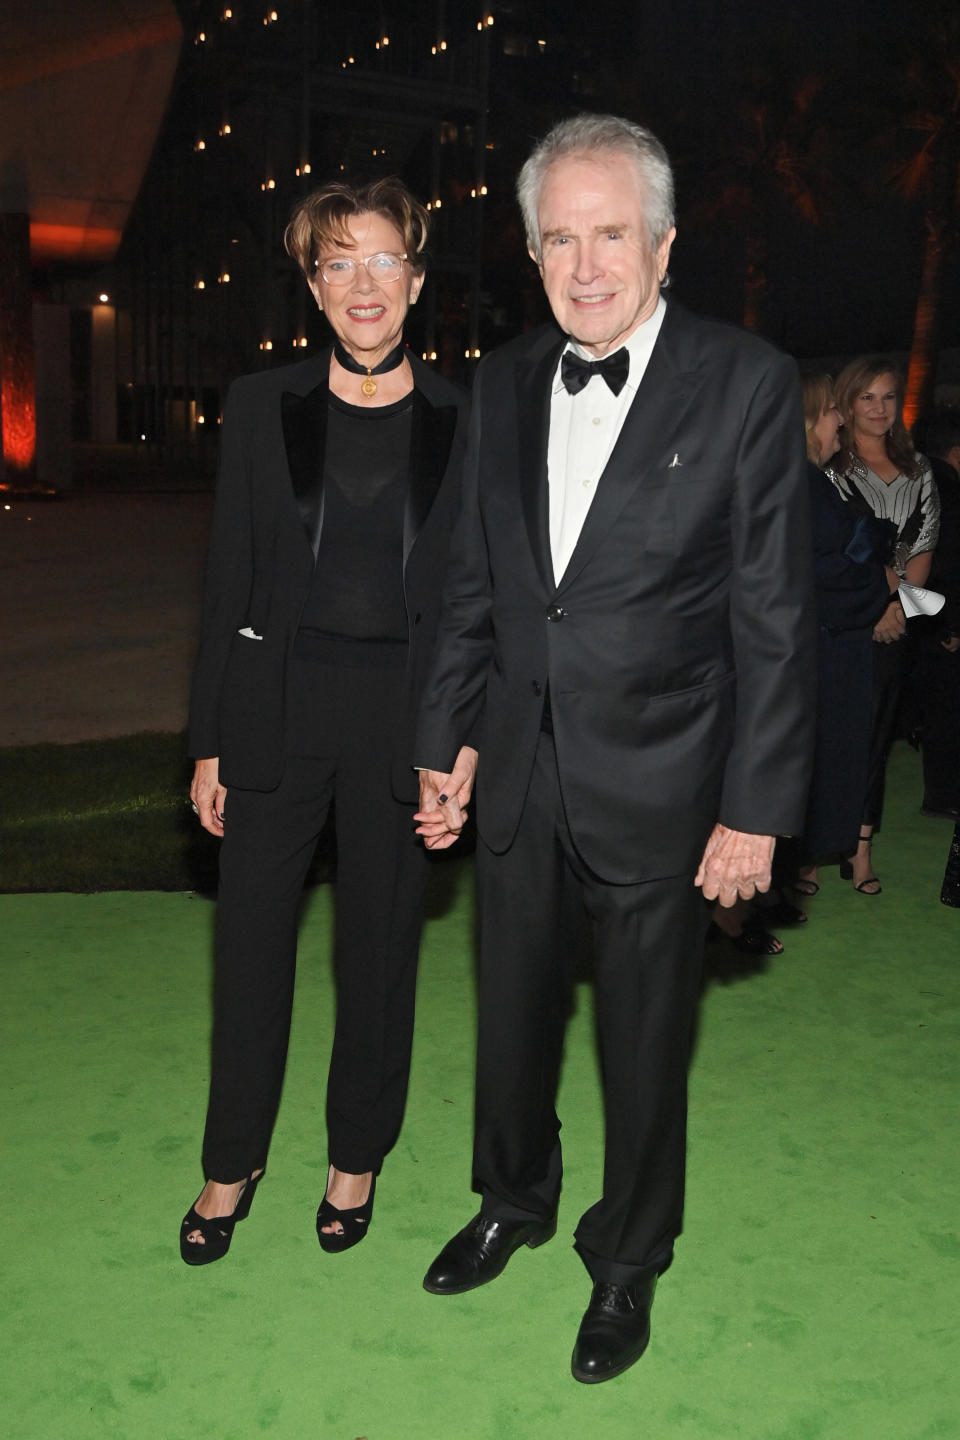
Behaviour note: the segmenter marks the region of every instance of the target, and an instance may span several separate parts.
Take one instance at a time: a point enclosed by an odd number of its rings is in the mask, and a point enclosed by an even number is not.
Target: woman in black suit
[[[238,380],[226,400],[202,631],[191,702],[190,748],[196,762],[190,798],[204,828],[221,838],[211,1083],[203,1150],[206,1185],[181,1225],[181,1254],[192,1265],[224,1256],[264,1170],[282,1082],[291,1017],[298,913],[302,885],[332,803],[337,837],[336,939],[337,1019],[327,1090],[329,1173],[316,1222],[324,1250],[344,1250],[363,1238],[370,1223],[377,1174],[400,1129],[412,1042],[415,975],[427,860],[412,827],[418,786],[411,766],[413,720],[436,629],[439,594],[459,484],[466,419],[466,396],[404,348],[402,325],[423,284],[428,214],[398,180],[386,179],[359,188],[335,182],[308,196],[295,210],[284,239],[334,332],[334,344],[315,359]]]

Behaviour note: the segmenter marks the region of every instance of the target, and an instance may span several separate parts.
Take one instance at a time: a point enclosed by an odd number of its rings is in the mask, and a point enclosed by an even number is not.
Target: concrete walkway
[[[151,730],[178,731],[186,726],[189,679],[199,632],[200,593],[212,504],[210,494],[73,494],[57,501],[0,501],[0,746],[48,742],[64,743]]]

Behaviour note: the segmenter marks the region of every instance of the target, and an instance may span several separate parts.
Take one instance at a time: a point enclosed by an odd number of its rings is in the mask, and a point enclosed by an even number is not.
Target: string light
[[[194,284],[194,288],[197,290],[205,290],[205,281],[202,279],[197,279]]]
[[[197,424],[201,425],[205,424],[205,415],[201,414],[197,416]]]
[[[472,349],[465,349],[465,358],[479,358],[481,354],[480,348]]]
[[[204,31],[199,32],[195,38],[195,44],[199,45],[205,43],[207,37]]]
[[[218,283],[222,284],[226,284],[230,283],[231,278],[229,272],[223,272],[218,278]]]
[[[201,138],[196,141],[193,149],[197,152],[204,151],[206,148],[205,140]]]
[[[261,183],[261,192],[276,189],[276,183],[275,179],[271,178]]]
[[[233,13],[232,8],[227,7],[223,10],[221,19],[225,21],[233,18]]]
[[[273,347],[273,342],[270,340],[265,340],[260,342],[260,349],[267,351],[272,351]]]
[[[218,134],[222,137],[231,134],[231,125],[228,123],[224,123],[219,129]]]
[[[99,302],[105,304],[109,302],[109,295],[104,292],[99,294]]]

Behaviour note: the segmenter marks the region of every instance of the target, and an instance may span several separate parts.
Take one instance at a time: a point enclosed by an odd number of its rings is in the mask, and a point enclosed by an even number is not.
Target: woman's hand
[[[883,615],[874,628],[873,633],[873,639],[880,643],[893,643],[903,638],[906,630],[906,619],[901,603],[897,600],[891,602],[887,607]]]
[[[479,753],[471,747],[463,746],[459,752],[453,769],[449,774],[428,770],[420,771],[420,808],[414,818],[418,823],[416,833],[421,836],[427,849],[444,849],[455,843],[468,817],[465,806],[471,797]]]
[[[224,804],[227,791],[219,782],[218,767],[218,757],[196,759],[194,774],[190,789],[190,799],[204,829],[218,838],[222,838],[224,831]]]

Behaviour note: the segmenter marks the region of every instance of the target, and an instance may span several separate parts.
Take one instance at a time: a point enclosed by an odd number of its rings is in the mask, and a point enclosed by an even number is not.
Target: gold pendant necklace
[[[372,377],[372,369],[368,368],[366,377],[361,384],[361,392],[368,398],[372,397],[377,393],[378,389],[377,383]]]

